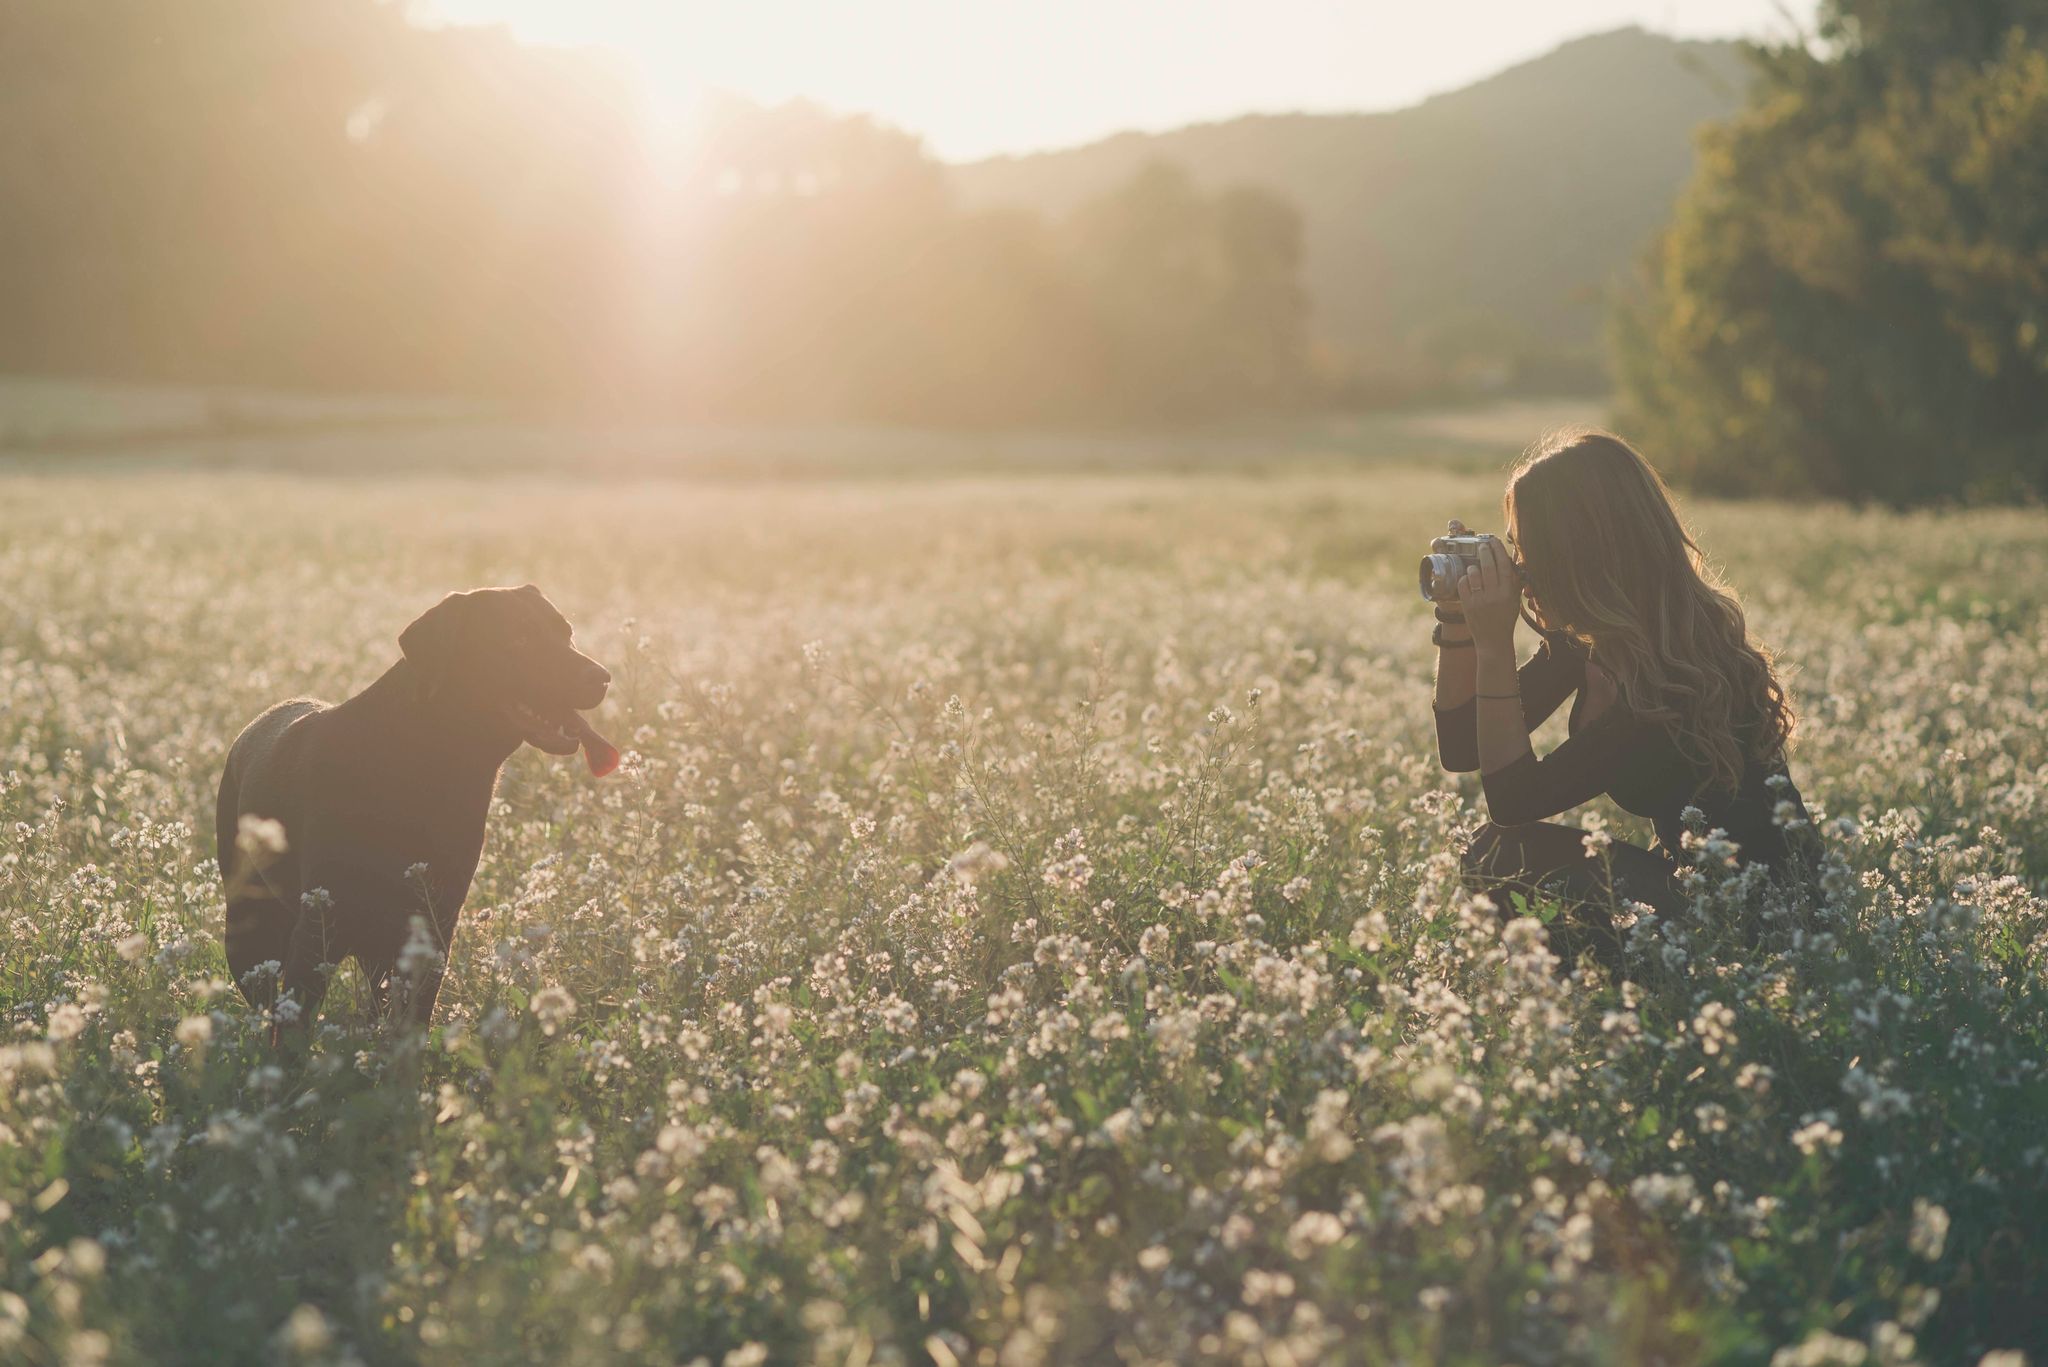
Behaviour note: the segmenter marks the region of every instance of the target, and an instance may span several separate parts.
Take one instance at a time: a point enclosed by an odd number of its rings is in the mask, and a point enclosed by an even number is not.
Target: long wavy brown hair
[[[1782,758],[1795,721],[1769,653],[1749,636],[1737,596],[1719,581],[1675,511],[1667,488],[1654,469],[1625,440],[1601,430],[1576,428],[1553,433],[1527,450],[1511,477],[1504,500],[1509,542],[1520,558],[1538,620],[1589,645],[1617,685],[1619,701],[1639,718],[1668,725],[1682,754],[1709,776],[1701,791],[1734,792],[1751,760],[1768,765]]]

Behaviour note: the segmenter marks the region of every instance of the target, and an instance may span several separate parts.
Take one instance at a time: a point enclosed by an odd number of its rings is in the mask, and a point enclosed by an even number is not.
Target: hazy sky
[[[610,45],[631,55],[677,110],[710,87],[773,102],[804,95],[838,111],[864,111],[923,136],[939,156],[954,160],[1079,143],[1125,128],[1158,129],[1252,111],[1385,109],[1459,86],[1581,34],[1631,24],[1683,35],[1728,36],[1786,32],[1785,11],[1809,21],[1813,0],[1025,0],[420,0],[424,13],[459,22],[504,22],[533,42]]]

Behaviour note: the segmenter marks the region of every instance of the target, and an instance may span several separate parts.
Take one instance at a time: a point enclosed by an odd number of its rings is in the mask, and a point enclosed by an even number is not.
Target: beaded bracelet
[[[1443,638],[1441,625],[1440,625],[1433,630],[1431,642],[1440,648],[1451,649],[1473,649],[1473,642],[1469,637],[1461,640]]]
[[[1434,616],[1438,622],[1450,624],[1464,624],[1467,619],[1461,610],[1441,604],[1434,606]]]

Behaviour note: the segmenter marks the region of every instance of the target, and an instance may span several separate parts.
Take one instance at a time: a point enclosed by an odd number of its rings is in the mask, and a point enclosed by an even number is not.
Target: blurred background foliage
[[[2038,498],[2048,473],[2048,0],[1829,0],[1811,33],[1773,47],[1677,41],[1631,29],[1581,39],[1484,81],[1393,113],[1254,116],[1040,154],[947,166],[912,134],[798,102],[769,108],[726,97],[684,128],[616,53],[523,46],[502,29],[419,26],[388,0],[0,0],[0,373],[484,399],[524,412],[732,423],[895,423],[957,428],[1185,426],[1250,415],[1316,415],[1517,396],[1616,396],[1618,424],[1676,478],[1721,493],[1835,496],[1900,504]]]
[[[2048,5],[2038,0],[1830,0],[1812,43],[1758,49],[1759,78],[1741,115],[1705,134],[1701,166],[1648,258],[1641,290],[1617,318],[1615,350],[1623,424],[1684,478],[1730,492],[1808,493],[1888,501],[2035,499],[2048,492]]]
[[[1269,193],[1242,187],[1207,193],[1169,166],[1149,166],[1092,201],[1060,229],[1018,209],[961,210],[943,168],[910,135],[797,103],[769,110],[728,99],[685,140],[648,113],[634,78],[606,57],[522,46],[498,30],[417,28],[397,6],[364,0],[179,2],[8,0],[0,15],[0,231],[0,368],[193,380],[491,394],[732,418],[911,418],[939,422],[1201,413],[1299,401],[1310,383],[1297,213]]]

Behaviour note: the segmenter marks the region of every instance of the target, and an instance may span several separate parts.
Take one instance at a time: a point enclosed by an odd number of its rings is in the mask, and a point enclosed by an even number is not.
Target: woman
[[[1605,432],[1575,429],[1541,443],[1515,468],[1505,498],[1508,545],[1489,537],[1479,562],[1458,584],[1458,604],[1438,607],[1436,720],[1441,762],[1450,772],[1480,770],[1490,821],[1464,855],[1467,881],[1512,908],[1504,892],[1546,897],[1569,905],[1609,959],[1616,947],[1584,913],[1620,897],[1668,911],[1678,904],[1684,809],[1696,807],[1737,846],[1737,858],[1794,873],[1806,858],[1806,811],[1784,768],[1793,714],[1768,654],[1748,637],[1738,600],[1711,577],[1653,468],[1623,440]],[[1602,794],[1655,824],[1653,849],[1618,842],[1589,851],[1585,831],[1546,820]],[[1540,759],[1531,750],[1530,733],[1573,694],[1568,740]],[[1525,590],[1542,645],[1518,670],[1514,637]]]

